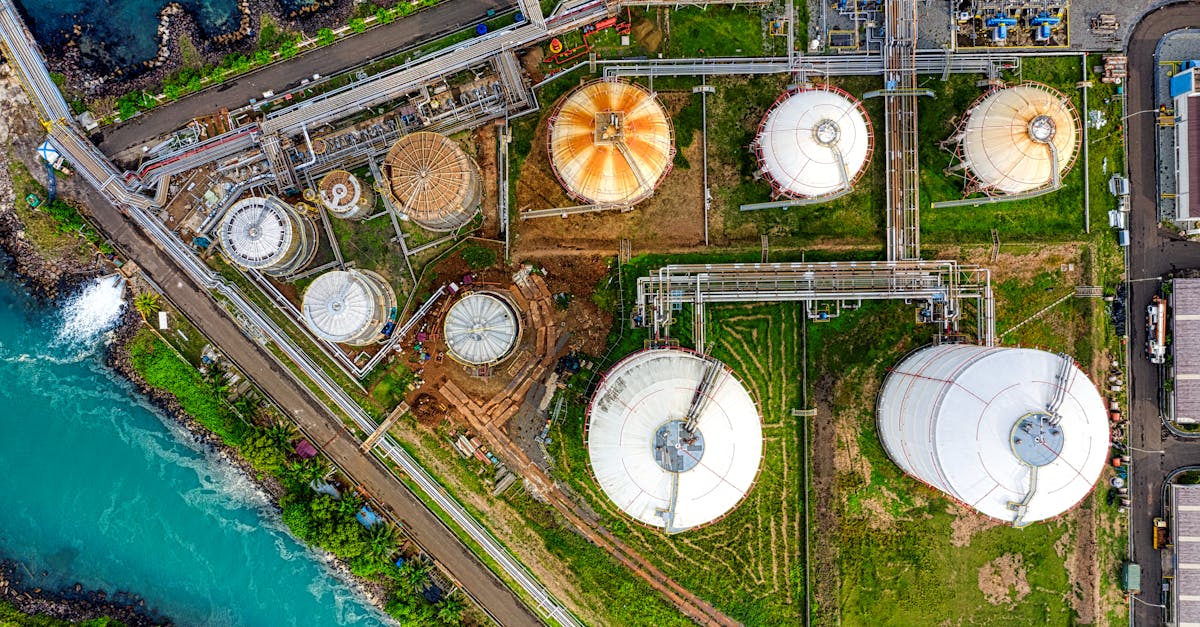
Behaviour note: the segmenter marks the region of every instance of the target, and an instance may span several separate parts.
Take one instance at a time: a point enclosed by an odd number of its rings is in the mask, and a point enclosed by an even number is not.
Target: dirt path
[[[833,402],[837,379],[829,374],[824,374],[815,382],[814,399],[817,411],[811,441],[815,444],[810,451],[812,458],[812,494],[815,499],[814,515],[815,525],[814,537],[821,539],[814,543],[812,572],[817,574],[813,588],[816,607],[813,617],[813,624],[836,624],[838,620],[839,578],[837,543],[832,540],[838,536],[839,526],[835,491],[836,485],[835,448],[827,444],[836,441],[836,419]]]

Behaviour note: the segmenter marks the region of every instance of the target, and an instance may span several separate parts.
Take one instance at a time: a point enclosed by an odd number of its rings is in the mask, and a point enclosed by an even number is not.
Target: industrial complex
[[[1134,624],[1189,624],[1197,611],[1196,491],[1183,481],[1200,419],[1200,253],[1188,258],[1200,229],[1200,38],[1172,43],[1154,64],[1127,52],[1141,13],[1089,3],[1036,0],[765,2],[518,1],[456,30],[322,76],[305,66],[327,46],[358,46],[350,27],[329,42],[298,36],[309,51],[254,72],[296,70],[292,79],[229,102],[221,89],[157,101],[134,117],[87,129],[62,94],[12,0],[0,0],[0,40],[45,126],[47,174],[102,201],[240,328],[242,341],[282,368],[245,377],[287,377],[317,407],[329,438],[307,437],[320,449],[352,439],[351,451],[441,516],[456,545],[418,547],[489,621],[521,625],[527,613],[548,624],[956,624],[966,603],[980,605],[984,623],[1096,623],[1127,614]],[[172,287],[105,226],[125,271],[171,299]],[[355,488],[407,533],[414,519],[365,480]],[[932,580],[964,586],[926,599]],[[482,580],[503,591],[496,598],[467,589]],[[369,14],[366,36],[393,23]]]

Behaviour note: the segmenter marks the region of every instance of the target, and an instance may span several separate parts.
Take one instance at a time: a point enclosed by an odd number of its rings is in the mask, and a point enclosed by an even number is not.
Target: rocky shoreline
[[[358,3],[354,0],[319,0],[298,10],[287,11],[279,0],[238,0],[238,28],[222,34],[209,34],[201,27],[194,14],[178,2],[172,2],[159,11],[157,33],[159,44],[157,57],[143,62],[143,67],[109,69],[105,74],[83,67],[78,39],[83,33],[83,25],[77,25],[63,46],[43,46],[49,68],[64,75],[69,86],[89,98],[106,98],[160,86],[166,78],[183,67],[180,40],[187,37],[207,63],[216,63],[229,53],[253,54],[257,39],[253,35],[259,30],[262,17],[269,18],[285,30],[301,31],[313,36],[320,28],[341,26],[350,19]],[[406,0],[374,0],[375,5],[389,7]]]
[[[119,591],[110,595],[102,590],[88,590],[78,583],[64,591],[49,591],[26,583],[23,574],[29,572],[19,562],[12,560],[0,560],[0,599],[11,604],[24,614],[31,615],[43,614],[58,619],[74,623],[106,617],[115,619],[130,627],[146,627],[174,624],[170,620],[155,613],[140,596]]]

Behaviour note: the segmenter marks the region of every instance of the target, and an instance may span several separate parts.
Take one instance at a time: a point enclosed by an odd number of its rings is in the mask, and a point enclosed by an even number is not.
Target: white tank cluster
[[[468,223],[478,213],[482,197],[482,186],[477,164],[453,140],[440,134],[431,132],[416,132],[401,137],[388,152],[382,166],[382,173],[387,183],[386,190],[403,217],[411,219],[424,228],[438,232],[452,231]]]
[[[975,189],[1006,194],[1017,194],[1045,187],[1052,183],[1056,164],[1059,178],[1071,168],[1080,141],[1079,118],[1070,100],[1063,94],[1045,85],[1033,83],[991,90],[971,106],[955,138],[958,143],[958,153],[963,165],[971,174]]]
[[[318,193],[321,204],[332,214],[338,218],[352,220],[362,220],[370,215],[374,207],[375,197],[371,190],[350,172],[343,170],[335,170],[323,176],[318,185]]]
[[[762,456],[762,431],[758,407],[746,389],[723,364],[711,358],[680,349],[652,349],[633,354],[612,367],[593,395],[587,417],[587,444],[593,473],[605,493],[619,509],[642,523],[674,533],[717,521],[738,505],[755,484]]]
[[[909,474],[986,515],[1018,526],[1057,516],[1074,506],[1091,491],[1105,464],[1110,445],[1108,413],[1096,387],[1069,356],[1022,348],[990,348],[973,345],[941,345],[922,348],[904,359],[887,375],[876,407],[880,437],[888,456]]]
[[[780,97],[764,115],[752,146],[761,172],[779,195],[799,199],[818,198],[850,189],[866,169],[873,147],[872,127],[861,103],[845,91],[830,85],[812,85],[791,89]]]
[[[514,306],[502,295],[487,291],[476,291],[468,294],[456,302],[446,314],[443,326],[445,340],[452,359],[469,366],[482,366],[496,364],[507,358],[513,351],[518,341],[520,332],[520,321]]]
[[[243,198],[229,208],[218,227],[218,238],[224,251],[233,263],[244,268],[257,270],[275,276],[287,276],[306,266],[315,255],[318,243],[318,234],[312,221],[287,203],[273,196]]]
[[[366,345],[377,339],[390,318],[390,312],[397,304],[395,293],[383,277],[373,272],[360,270],[330,271],[317,277],[304,292],[302,303],[303,315],[307,326],[319,337],[328,341],[353,345]]]

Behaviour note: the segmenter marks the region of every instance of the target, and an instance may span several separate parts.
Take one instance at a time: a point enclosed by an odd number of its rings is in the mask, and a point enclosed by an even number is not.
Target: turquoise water
[[[324,568],[319,557],[296,542],[270,512],[265,499],[240,472],[194,444],[187,433],[154,410],[102,364],[98,326],[115,311],[117,288],[94,288],[81,299],[58,310],[41,309],[7,279],[0,276],[0,454],[0,491],[8,501],[0,509],[0,555],[22,561],[32,573],[50,572],[45,578],[33,580],[53,589],[81,582],[85,587],[138,594],[161,613],[183,625],[378,625],[384,619]]]

